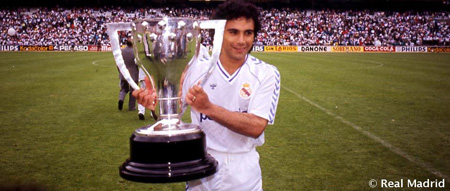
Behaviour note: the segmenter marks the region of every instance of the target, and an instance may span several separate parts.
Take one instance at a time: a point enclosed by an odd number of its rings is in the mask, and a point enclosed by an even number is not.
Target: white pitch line
[[[317,104],[303,96],[288,88],[282,85],[281,87],[305,101],[329,115],[333,117],[343,123],[362,133],[377,142],[381,144],[388,149],[398,155],[423,168],[427,170],[429,172],[441,178],[447,179],[445,180],[449,182],[450,182],[450,180],[449,176],[439,171],[426,162],[412,156],[399,148],[392,145],[388,142],[375,135],[370,132],[351,122],[323,107]]]
[[[379,68],[384,66],[384,64],[379,62],[373,61],[368,61],[368,63],[372,64],[376,64],[374,66],[370,66],[358,68],[352,69],[343,69],[344,71],[359,70],[363,70],[372,69]]]
[[[364,69],[370,69],[382,67],[384,66],[384,64],[379,62],[373,61],[368,61],[371,63],[378,64],[375,66],[367,67]]]
[[[93,65],[103,67],[115,67],[115,63],[112,64],[114,65],[101,65],[97,63],[104,60],[106,59],[104,59],[102,60],[96,60],[92,62]]]

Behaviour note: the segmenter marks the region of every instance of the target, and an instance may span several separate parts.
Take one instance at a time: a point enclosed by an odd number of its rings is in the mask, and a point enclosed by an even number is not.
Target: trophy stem
[[[180,103],[181,97],[170,97],[168,98],[158,98],[159,104],[159,112],[160,110],[159,117],[162,119],[180,119],[181,118],[179,114],[180,112]]]

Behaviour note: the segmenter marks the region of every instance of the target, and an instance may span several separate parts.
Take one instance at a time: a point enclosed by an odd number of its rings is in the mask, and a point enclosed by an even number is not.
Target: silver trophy
[[[209,72],[202,81],[203,83],[213,70],[220,53],[226,20],[197,20],[189,18],[160,18],[156,19],[141,19],[128,23],[107,23],[108,32],[113,53],[117,66],[124,77],[135,90],[140,87],[132,80],[123,60],[119,44],[118,31],[131,31],[136,64],[145,72],[157,93],[157,101],[158,121],[154,124],[137,129],[130,138],[130,157],[118,168],[122,178],[133,181],[153,183],[176,182],[185,181],[202,178],[214,174],[217,170],[217,161],[206,152],[205,133],[196,125],[183,123],[181,119],[183,111],[181,100],[182,74],[192,62],[196,61],[199,51],[201,38],[200,29],[214,29],[214,45],[210,62],[207,66]]]

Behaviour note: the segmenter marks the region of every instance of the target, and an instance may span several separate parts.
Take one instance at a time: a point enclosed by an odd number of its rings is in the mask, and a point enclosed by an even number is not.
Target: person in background
[[[122,52],[122,56],[124,60],[126,67],[130,73],[132,79],[137,83],[138,83],[138,76],[139,74],[138,67],[135,63],[134,58],[135,60],[131,39],[126,40],[126,47],[121,50]],[[118,109],[121,110],[123,109],[124,100],[127,94],[129,93],[129,97],[128,108],[131,112],[132,111],[136,110],[136,98],[131,95],[134,90],[128,83],[119,70],[120,85],[120,88],[118,105]]]

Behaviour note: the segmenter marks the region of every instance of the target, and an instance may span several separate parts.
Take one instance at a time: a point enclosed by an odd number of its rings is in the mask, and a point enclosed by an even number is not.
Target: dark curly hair
[[[236,19],[240,17],[244,17],[248,19],[252,19],[254,22],[254,36],[256,37],[257,33],[261,28],[261,23],[259,17],[260,9],[253,4],[242,0],[230,0],[218,6],[218,8],[216,9],[211,17],[211,19],[222,19],[231,20]]]

